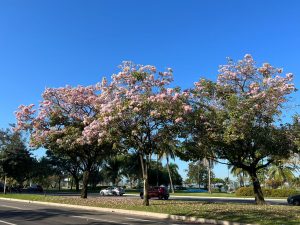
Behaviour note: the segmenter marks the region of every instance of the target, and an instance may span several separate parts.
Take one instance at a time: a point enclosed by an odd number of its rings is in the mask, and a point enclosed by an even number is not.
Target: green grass
[[[222,197],[241,198],[254,198],[254,196],[237,196],[233,193],[227,193],[215,192],[211,194],[206,192],[200,193],[190,193],[182,191],[175,191],[175,193],[170,193],[171,196],[190,196],[209,197]],[[49,194],[62,193],[75,193],[79,194],[80,192],[81,191],[77,192],[75,190],[65,189],[58,190],[52,189],[48,190],[45,190],[47,194],[48,192]],[[127,189],[125,190],[127,194],[134,194],[138,195],[140,193],[139,190],[135,189]],[[274,198],[279,199],[286,199],[286,197],[266,197],[266,199],[270,199]],[[99,193],[100,189],[98,190],[89,190],[88,193]]]
[[[26,194],[8,194],[6,195],[0,194],[0,197],[12,198],[29,200],[61,203],[68,204],[90,206],[133,210],[155,212],[186,216],[193,216],[203,218],[232,221],[237,222],[258,224],[267,225],[293,225],[300,224],[300,207],[288,206],[269,206],[271,205],[260,206],[249,204],[219,203],[209,203],[197,201],[182,201],[172,200],[164,201],[151,199],[149,207],[142,206],[142,200],[138,199],[119,197],[101,197],[82,199],[78,197],[66,197],[50,196]]]
[[[211,197],[222,197],[239,198],[254,198],[254,196],[237,196],[233,193],[211,193],[213,194],[207,193],[187,193],[181,192],[183,193],[177,193],[175,192],[174,194],[170,193],[170,195],[177,196],[188,196]],[[285,199],[288,197],[265,197],[265,199]]]
[[[191,193],[180,191],[181,192],[177,191],[173,194],[174,193],[170,193],[171,196],[190,196],[207,197],[222,197],[239,198],[254,198],[254,196],[237,196],[233,193],[224,193],[216,192],[211,194],[206,192],[200,193]],[[135,190],[126,190],[126,193],[129,194],[139,194],[139,192]],[[264,199],[270,199],[274,198],[279,199],[285,199],[288,197],[267,197]]]

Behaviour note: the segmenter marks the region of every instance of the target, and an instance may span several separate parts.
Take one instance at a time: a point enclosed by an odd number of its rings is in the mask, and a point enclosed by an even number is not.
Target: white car
[[[101,190],[100,193],[101,196],[107,195],[122,196],[124,193],[125,195],[125,192],[123,188],[119,187],[108,187],[106,188]]]

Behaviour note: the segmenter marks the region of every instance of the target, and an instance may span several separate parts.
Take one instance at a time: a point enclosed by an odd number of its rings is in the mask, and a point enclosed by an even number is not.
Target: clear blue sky
[[[4,128],[15,121],[13,113],[20,104],[38,103],[45,87],[58,87],[68,85],[82,85],[93,84],[99,81],[102,76],[110,76],[113,72],[117,72],[117,66],[124,60],[131,60],[140,64],[152,64],[161,69],[172,66],[175,76],[175,84],[185,88],[191,86],[201,75],[215,80],[217,73],[218,65],[226,63],[225,59],[228,55],[234,59],[240,59],[247,53],[252,54],[257,62],[261,63],[266,61],[279,67],[283,67],[285,72],[294,72],[296,86],[300,89],[300,1],[274,0],[265,1],[216,0],[172,1],[154,0],[148,1],[130,0],[108,1],[94,0],[85,1],[73,0],[34,0],[1,0],[0,5],[0,75],[1,79],[0,98],[0,127]],[[219,165],[215,171],[218,177],[227,177],[227,169]],[[293,104],[298,104],[300,96],[298,92],[294,97]],[[180,163],[181,172],[186,167],[185,163]]]

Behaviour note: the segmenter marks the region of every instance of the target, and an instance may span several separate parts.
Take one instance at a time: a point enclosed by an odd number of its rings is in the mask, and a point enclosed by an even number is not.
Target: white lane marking
[[[151,220],[147,220],[134,218],[126,217],[126,219],[138,221],[151,222]]]
[[[0,219],[0,223],[2,223],[10,225],[18,225],[13,223],[12,223],[1,220]]]
[[[22,210],[26,210],[25,209],[18,207],[6,205],[0,205],[0,207],[4,207],[16,209]]]
[[[78,218],[85,219],[90,220],[88,219],[92,220],[105,222],[110,223],[115,223],[127,225],[132,225],[128,223],[121,223],[116,221],[106,220],[95,218],[91,217],[79,216],[71,216],[69,217]]]

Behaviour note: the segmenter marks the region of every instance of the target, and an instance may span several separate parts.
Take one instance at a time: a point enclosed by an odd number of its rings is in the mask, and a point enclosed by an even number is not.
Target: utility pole
[[[4,188],[3,193],[6,194],[6,188],[7,178],[5,173],[4,178]]]

